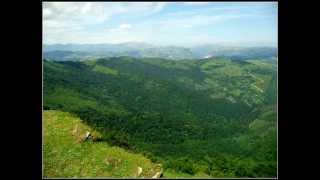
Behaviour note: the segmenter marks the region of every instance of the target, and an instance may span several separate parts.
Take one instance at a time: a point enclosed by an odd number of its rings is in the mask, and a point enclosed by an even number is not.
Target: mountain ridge
[[[85,53],[88,57],[92,58],[103,57],[122,56],[143,57],[155,57],[164,58],[172,60],[193,59],[198,59],[208,57],[218,57],[223,56],[241,60],[258,58],[265,59],[269,59],[277,57],[277,48],[271,47],[244,47],[234,46],[212,45],[202,45],[193,47],[171,46],[158,46],[146,43],[142,43],[130,42],[131,43],[108,44],[109,43],[99,44],[58,44],[44,45],[44,57],[49,59],[62,60],[77,60],[82,58],[81,54]],[[62,56],[68,52],[72,52],[73,56],[69,57],[68,55]],[[55,57],[54,52],[56,55]]]

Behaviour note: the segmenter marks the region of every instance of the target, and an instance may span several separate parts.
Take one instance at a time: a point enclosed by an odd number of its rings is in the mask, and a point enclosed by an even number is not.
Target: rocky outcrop
[[[138,167],[137,177],[138,176],[139,177],[142,173],[143,169],[140,167]]]
[[[85,137],[86,141],[91,135],[92,134],[88,131],[87,130]]]
[[[86,131],[86,134],[82,136],[80,136],[82,135],[78,136],[78,140],[77,141],[78,143],[82,143],[88,140],[88,139],[92,139],[93,137],[89,131]],[[74,132],[78,131],[74,129]]]
[[[151,178],[160,178],[161,177],[163,172],[161,171],[159,172],[158,172]]]
[[[155,168],[156,173],[151,177],[154,178],[160,178],[162,176],[163,172],[162,165],[161,164],[157,164]]]

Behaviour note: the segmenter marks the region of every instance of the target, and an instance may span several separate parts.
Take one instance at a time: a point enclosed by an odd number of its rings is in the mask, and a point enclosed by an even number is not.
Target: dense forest
[[[58,110],[75,114],[81,118],[86,124],[102,134],[100,140],[105,141],[112,145],[121,147],[133,152],[141,153],[155,162],[162,163],[165,171],[173,171],[185,173],[191,175],[201,172],[211,177],[277,177],[277,61],[258,59],[238,60],[226,57],[195,60],[183,60],[175,61],[157,58],[137,58],[124,56],[80,61],[54,61],[44,60],[43,88],[44,110]]]

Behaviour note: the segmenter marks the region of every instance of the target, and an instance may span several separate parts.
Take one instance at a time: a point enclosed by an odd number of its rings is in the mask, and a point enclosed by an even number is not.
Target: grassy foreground
[[[98,141],[100,134],[81,122],[79,118],[69,113],[58,111],[51,111],[44,111],[43,126],[44,141],[43,148],[43,162],[44,169],[43,173],[44,177],[88,177],[133,177],[150,178],[156,173],[158,165],[152,162],[140,154],[134,154],[118,147],[112,147],[105,142]],[[85,141],[82,140],[88,130],[92,134],[92,138]],[[139,167],[143,169],[139,176]]]

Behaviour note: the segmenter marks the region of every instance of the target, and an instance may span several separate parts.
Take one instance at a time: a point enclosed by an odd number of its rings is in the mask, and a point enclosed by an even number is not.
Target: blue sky
[[[62,43],[112,43],[135,42],[144,42],[156,45],[192,46],[204,44],[239,45],[250,46],[277,46],[278,18],[278,7],[276,2],[257,2],[253,3],[245,2],[201,2],[197,3],[187,2],[43,2],[43,40],[45,44]]]

